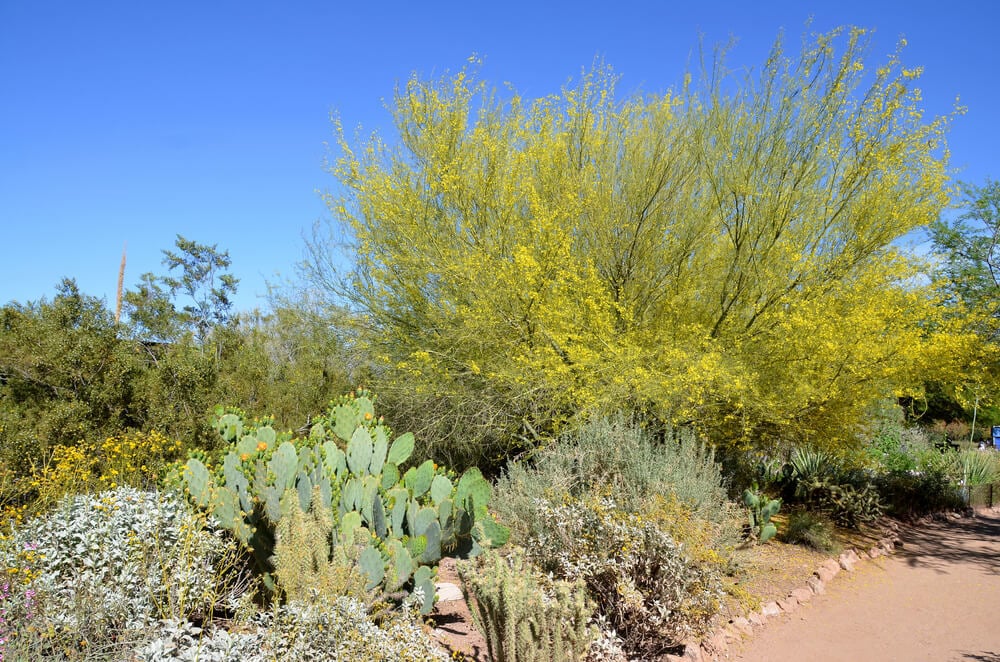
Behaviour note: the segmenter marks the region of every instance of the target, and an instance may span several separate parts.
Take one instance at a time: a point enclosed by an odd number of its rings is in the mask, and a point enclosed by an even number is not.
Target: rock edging
[[[682,655],[666,655],[664,661],[669,662],[722,662],[729,658],[732,645],[752,636],[756,630],[764,627],[769,620],[794,611],[817,595],[824,593],[826,585],[841,572],[853,572],[859,563],[892,554],[899,547],[903,545],[900,535],[901,527],[898,521],[890,520],[884,524],[882,537],[868,550],[849,549],[835,558],[828,559],[821,564],[803,586],[792,590],[787,597],[766,603],[756,611],[734,618],[699,641],[685,642],[685,649]]]

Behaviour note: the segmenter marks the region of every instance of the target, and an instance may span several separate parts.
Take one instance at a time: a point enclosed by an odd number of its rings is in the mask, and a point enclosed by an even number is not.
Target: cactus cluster
[[[290,491],[298,498],[289,499],[305,512],[314,507],[328,508],[333,514],[332,540],[337,544],[363,547],[357,560],[372,589],[379,588],[390,597],[420,588],[422,613],[428,613],[434,604],[433,570],[444,552],[473,557],[485,548],[505,544],[509,531],[493,519],[487,509],[492,487],[475,467],[458,477],[429,461],[404,469],[415,445],[412,433],[403,434],[390,443],[390,430],[374,413],[373,399],[363,390],[334,402],[327,415],[316,419],[307,437],[293,438],[290,433],[279,434],[269,425],[248,425],[239,414],[218,412],[213,425],[230,445],[220,462],[211,467],[199,458],[189,458],[182,473],[183,483],[194,504],[208,511],[252,551],[266,587],[275,590],[269,564],[274,545],[275,524],[281,520],[283,496]]]
[[[764,544],[777,533],[776,525],[770,521],[772,516],[777,513],[781,505],[781,499],[769,499],[755,488],[744,490],[743,501],[748,511],[749,526],[752,537],[759,543]]]

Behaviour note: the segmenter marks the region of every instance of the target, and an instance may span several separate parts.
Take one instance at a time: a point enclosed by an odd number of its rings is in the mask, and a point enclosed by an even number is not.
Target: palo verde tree
[[[848,442],[869,403],[913,388],[934,352],[935,295],[914,281],[915,265],[893,242],[936,219],[950,197],[944,138],[949,118],[925,118],[920,106],[919,69],[903,67],[899,51],[882,63],[869,60],[869,34],[854,29],[815,36],[795,58],[786,55],[780,38],[760,70],[741,78],[727,71],[724,56],[673,92],[621,98],[609,67],[599,66],[560,93],[533,101],[493,92],[467,69],[436,82],[413,78],[396,90],[393,107],[398,143],[374,138],[352,142],[338,126],[340,154],[332,169],[344,193],[328,198],[334,221],[328,236],[318,227],[305,273],[314,284],[326,284],[357,313],[373,357],[380,363],[378,387],[405,427],[446,444],[438,450],[453,462],[493,458],[605,409],[627,409],[673,424],[691,424],[721,443]],[[356,255],[352,270],[338,279],[330,272],[335,241],[346,238]]]

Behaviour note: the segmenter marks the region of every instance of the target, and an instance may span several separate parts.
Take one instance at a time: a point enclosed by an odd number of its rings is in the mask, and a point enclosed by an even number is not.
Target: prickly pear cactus
[[[330,535],[335,544],[363,547],[357,562],[372,588],[380,587],[387,597],[410,594],[425,614],[433,607],[433,573],[443,553],[471,557],[486,548],[504,545],[510,532],[494,520],[487,508],[493,489],[475,467],[459,476],[428,460],[416,466],[406,466],[415,448],[414,436],[408,432],[392,440],[391,430],[375,415],[374,396],[360,389],[333,402],[327,413],[315,419],[307,436],[294,438],[291,433],[277,433],[268,420],[250,422],[237,410],[217,410],[213,426],[230,446],[218,462],[207,463],[191,458],[180,475],[193,503],[211,513],[251,549],[266,586],[274,586],[271,565],[276,524],[281,520],[283,504],[294,503],[303,511],[319,507],[334,513]],[[284,499],[286,492],[295,498]]]
[[[780,509],[781,499],[770,500],[755,488],[744,490],[743,499],[744,504],[747,508],[749,524],[751,535],[759,544],[765,543],[777,533],[776,525],[770,521],[772,516]]]

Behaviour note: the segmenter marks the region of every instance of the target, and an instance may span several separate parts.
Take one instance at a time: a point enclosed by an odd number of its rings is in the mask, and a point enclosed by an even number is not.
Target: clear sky
[[[949,113],[958,95],[968,111],[951,130],[952,161],[961,179],[976,183],[1000,176],[996,158],[1000,152],[997,26],[1000,21],[1000,2],[966,0],[725,2],[631,1],[361,2],[185,0],[100,1],[0,0],[0,303],[51,298],[61,277],[74,276],[85,293],[113,300],[123,242],[128,244],[127,286],[134,285],[143,272],[163,273],[161,249],[172,247],[176,234],[229,251],[240,283],[239,309],[264,306],[265,282],[291,275],[302,256],[303,234],[327,213],[317,193],[335,185],[323,168],[332,111],[338,111],[347,127],[388,130],[390,118],[382,103],[413,72],[430,77],[459,69],[473,52],[485,59],[479,76],[498,85],[508,81],[526,98],[551,94],[600,56],[620,74],[622,91],[661,92],[678,85],[702,34],[707,45],[738,38],[730,64],[759,65],[782,27],[793,53],[811,15],[813,32],[850,24],[876,29],[873,56],[889,55],[901,35],[908,40],[903,63],[926,68],[921,84],[929,114]]]

